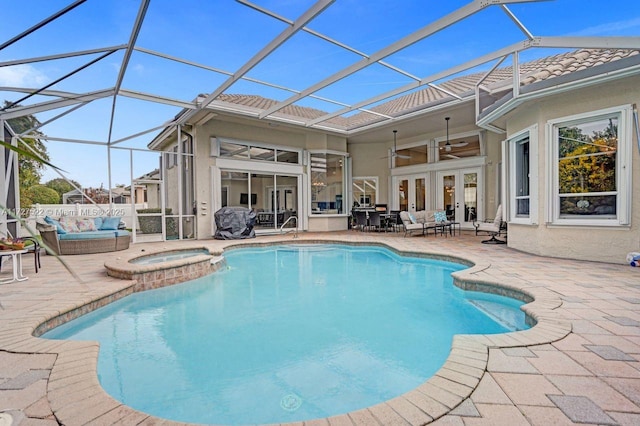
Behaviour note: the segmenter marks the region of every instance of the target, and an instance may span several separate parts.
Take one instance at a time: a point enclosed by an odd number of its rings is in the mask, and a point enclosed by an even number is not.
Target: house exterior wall
[[[539,199],[538,204],[538,225],[509,224],[508,236],[509,246],[516,249],[539,255],[593,261],[624,263],[627,252],[640,250],[640,158],[635,124],[632,124],[632,187],[630,192],[632,197],[630,226],[605,227],[583,226],[559,226],[545,223],[546,213],[549,208],[549,180],[546,167],[548,161],[546,126],[548,121],[563,117],[600,110],[605,108],[633,104],[640,100],[640,75],[596,86],[585,88],[566,93],[550,96],[521,105],[507,116],[507,134],[512,135],[534,124],[538,124],[538,145],[539,153],[537,162]]]
[[[388,157],[389,153],[387,144],[381,143],[358,143],[354,144],[349,144],[349,152],[352,159],[352,177],[378,177],[378,196],[377,203],[390,205],[391,201],[390,196],[389,161]]]
[[[346,138],[314,131],[305,131],[282,125],[272,126],[262,122],[258,123],[234,118],[215,118],[202,125],[192,129],[195,141],[195,168],[196,172],[195,185],[198,212],[197,216],[198,238],[210,238],[214,231],[214,222],[213,215],[218,208],[218,194],[220,190],[219,171],[219,160],[211,155],[211,139],[215,137],[233,139],[233,140],[266,144],[305,150],[323,150],[347,152]],[[302,210],[298,212],[300,222],[299,226],[309,230],[347,230],[347,214],[335,215],[312,215],[307,211],[308,191],[307,167],[303,167],[302,190],[298,197]],[[247,161],[247,170],[257,163]],[[230,200],[230,205],[238,204],[236,200]]]

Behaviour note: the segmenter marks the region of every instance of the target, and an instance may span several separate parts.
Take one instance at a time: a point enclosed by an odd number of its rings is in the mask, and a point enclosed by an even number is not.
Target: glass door
[[[481,186],[481,168],[468,169],[447,171],[438,173],[438,208],[445,210],[449,220],[461,223],[461,227],[466,228],[472,227],[472,222],[477,216],[477,212],[482,209],[481,200],[482,187]]]
[[[396,187],[394,204],[398,206],[400,211],[408,211],[413,212],[427,209],[426,208],[427,192],[427,177],[423,174],[418,175],[402,176],[395,177]]]

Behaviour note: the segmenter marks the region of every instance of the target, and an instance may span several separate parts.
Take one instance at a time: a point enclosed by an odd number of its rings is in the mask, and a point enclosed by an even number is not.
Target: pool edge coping
[[[490,348],[522,347],[546,344],[562,339],[571,332],[571,324],[553,311],[561,305],[561,299],[547,290],[534,287],[519,287],[479,278],[476,274],[491,266],[477,261],[435,252],[424,251],[418,252],[401,250],[386,243],[319,239],[299,240],[299,244],[337,244],[355,246],[374,246],[386,248],[397,254],[451,261],[468,265],[469,268],[454,273],[454,283],[459,286],[475,286],[498,294],[505,289],[532,299],[523,310],[538,323],[530,329],[493,335],[455,335],[447,359],[438,371],[430,378],[413,390],[381,403],[355,411],[326,418],[330,424],[332,419],[338,421],[346,415],[356,424],[361,420],[399,416],[410,424],[427,424],[447,414],[471,395],[486,372]],[[107,300],[116,294],[121,296],[107,302],[103,306],[133,292],[134,282],[110,293],[98,295],[88,302],[34,321],[39,321],[35,327],[25,327],[30,330],[29,337],[21,339],[14,348],[21,351],[31,348],[38,353],[54,353],[58,356],[52,368],[47,389],[47,397],[56,418],[65,424],[76,424],[88,410],[94,410],[97,404],[103,412],[88,421],[106,421],[107,417],[117,415],[118,419],[154,419],[165,424],[184,425],[185,423],[161,418],[138,411],[114,399],[99,384],[97,373],[98,342],[55,341],[39,338],[35,334],[46,322],[71,312],[79,312],[90,304]],[[267,246],[278,244],[297,244],[289,241],[249,242],[230,244],[223,249],[222,253],[230,249]],[[94,354],[94,356],[78,356],[78,354]],[[301,421],[285,425],[301,425]],[[88,391],[93,395],[87,399]]]

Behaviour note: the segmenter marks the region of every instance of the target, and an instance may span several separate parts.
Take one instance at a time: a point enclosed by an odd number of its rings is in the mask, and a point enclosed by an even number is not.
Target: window
[[[626,107],[595,112],[589,115],[577,116],[550,122],[553,183],[553,193],[551,221],[560,224],[615,225],[628,224],[630,201],[628,187],[631,183],[631,168],[629,163],[631,155],[631,107]]]
[[[537,157],[538,147],[538,128],[537,124],[514,135],[508,140],[504,142],[503,148],[505,152],[506,170],[508,199],[503,206],[509,222],[524,224],[537,224],[538,189]]]
[[[378,177],[356,177],[352,179],[352,196],[354,203],[354,207],[368,207],[373,206],[377,203],[378,181]]]
[[[346,156],[341,154],[326,153],[310,153],[310,157],[311,209],[312,214],[342,214],[345,212],[343,202],[343,196],[346,192],[345,187],[345,172]]]
[[[514,196],[514,217],[522,218],[529,217],[530,211],[530,139],[528,133],[526,136],[513,142],[513,152],[514,156],[513,160],[514,170],[513,192]]]
[[[300,152],[290,149],[284,149],[266,144],[230,140],[219,138],[211,138],[211,155],[223,158],[249,160],[283,163],[300,164]]]
[[[166,152],[165,155],[165,165],[166,163],[168,169],[177,166],[178,148],[178,146],[175,146],[170,152]]]

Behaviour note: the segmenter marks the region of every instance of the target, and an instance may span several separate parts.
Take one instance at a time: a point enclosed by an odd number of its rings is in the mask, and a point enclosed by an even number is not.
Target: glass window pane
[[[228,206],[238,206],[249,207],[248,184],[248,173],[231,171],[221,171],[221,185],[223,188],[227,188],[227,200]]]
[[[559,175],[560,193],[582,193],[612,191],[616,191],[616,180],[617,124],[617,119],[611,118],[569,127],[560,127],[559,132]]]
[[[277,152],[277,162],[299,164],[299,154],[298,152],[290,151],[286,151],[278,149]]]
[[[220,157],[232,158],[243,159],[249,158],[248,146],[244,145],[220,141]]]
[[[344,212],[343,202],[344,174],[344,156],[335,154],[313,153],[310,157],[311,183],[312,213],[317,214],[339,214]]]
[[[396,151],[395,162],[395,166],[398,167],[421,164],[426,164],[428,161],[428,145],[425,144],[420,146],[409,148],[403,149],[399,149]]]
[[[560,214],[562,215],[595,216],[608,217],[615,217],[616,213],[616,195],[606,195],[590,196],[581,194],[577,196],[565,196],[561,197],[560,206]]]
[[[249,148],[249,155],[252,160],[269,161],[274,161],[275,157],[275,150],[268,148],[262,148],[253,146]]]
[[[616,178],[618,134],[618,117],[613,115],[558,128],[558,184],[560,200],[560,216],[575,215],[579,217],[590,216],[605,216],[610,217],[616,214],[617,186]],[[572,194],[582,194],[576,197]]]
[[[480,156],[480,145],[479,136],[475,135],[464,138],[454,139],[447,141],[442,141],[438,143],[439,161],[455,160],[462,158]]]
[[[530,184],[529,177],[530,173],[529,158],[529,137],[516,142],[515,163],[515,177],[516,216],[529,216],[529,206]]]

